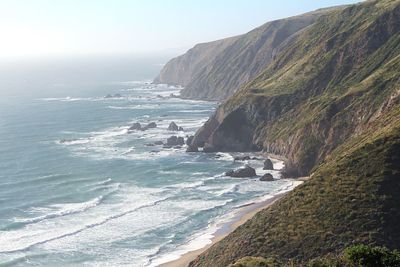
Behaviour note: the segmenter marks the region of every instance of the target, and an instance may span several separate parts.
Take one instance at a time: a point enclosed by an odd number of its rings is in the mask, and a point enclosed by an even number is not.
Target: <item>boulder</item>
[[[184,131],[183,127],[179,126],[178,131]]]
[[[273,174],[267,173],[263,175],[260,179],[260,181],[273,181],[274,179],[272,175]]]
[[[157,141],[153,143],[156,145],[161,145],[165,144],[161,141]]]
[[[151,146],[155,146],[155,144],[151,143],[147,143],[144,145],[150,147]]]
[[[271,160],[270,159],[266,159],[264,162],[264,168],[262,169],[267,170],[273,170],[274,168],[273,169],[273,164]]]
[[[235,170],[231,170],[225,173],[226,176],[235,177],[239,178],[252,177],[256,176],[256,173],[255,169],[249,166],[244,166],[246,167]]]
[[[166,147],[167,146],[180,146],[184,145],[184,139],[183,137],[171,136],[171,137],[167,139]]]
[[[174,122],[172,121],[169,125],[168,130],[171,131],[178,131],[179,129],[178,125]]]
[[[142,128],[142,130],[146,130],[152,128],[156,128],[157,126],[158,125],[154,122],[152,122],[148,124]]]
[[[137,122],[133,124],[128,130],[130,131],[137,130],[141,130],[142,128],[140,123]]]
[[[112,95],[108,94],[103,98],[112,98]]]
[[[250,160],[251,159],[250,156],[238,156],[234,158],[235,161],[239,161]]]
[[[178,141],[177,139],[178,143],[178,145],[182,146],[183,145],[185,144],[184,138],[182,137],[178,137]]]

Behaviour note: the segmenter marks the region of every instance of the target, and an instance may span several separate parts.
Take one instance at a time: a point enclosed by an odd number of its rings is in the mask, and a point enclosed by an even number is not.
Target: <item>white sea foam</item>
[[[36,223],[44,220],[73,214],[86,211],[88,209],[95,207],[100,204],[104,197],[105,196],[100,196],[86,202],[80,203],[72,203],[58,204],[52,205],[45,210],[51,210],[46,214],[38,217],[30,218],[15,218],[15,221],[25,223]],[[34,211],[38,211],[38,209],[31,209]],[[44,211],[43,207],[40,211]]]

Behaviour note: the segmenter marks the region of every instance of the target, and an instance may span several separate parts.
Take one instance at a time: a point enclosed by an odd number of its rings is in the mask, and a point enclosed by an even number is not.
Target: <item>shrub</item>
[[[382,247],[372,247],[364,245],[356,245],[346,249],[343,256],[356,266],[369,267],[374,267],[378,266],[387,267],[395,267],[400,266],[400,254],[397,250],[391,251],[386,248]]]

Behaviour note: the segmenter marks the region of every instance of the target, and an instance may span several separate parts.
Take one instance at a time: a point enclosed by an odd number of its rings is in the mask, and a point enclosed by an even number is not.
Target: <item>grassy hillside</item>
[[[339,10],[333,10],[296,35],[291,43],[280,51],[272,62],[260,74],[224,103],[195,136],[192,145],[204,146],[205,151],[241,151],[262,150],[287,157],[286,174],[291,176],[312,174],[311,179],[268,208],[258,213],[249,221],[199,256],[190,266],[227,266],[247,256],[258,257],[260,263],[274,259],[282,263],[307,264],[311,260],[322,256],[340,254],[346,247],[356,244],[385,246],[391,249],[400,249],[400,121],[400,0],[382,0],[378,1],[368,1]],[[251,261],[255,258],[244,258],[242,262]]]
[[[400,109],[397,108],[369,127],[369,131],[350,140],[335,150],[329,158],[316,169],[311,179],[297,188],[275,204],[257,214],[249,221],[237,229],[227,237],[214,245],[197,259],[191,266],[226,266],[246,256],[251,256],[268,258],[274,257],[286,263],[291,259],[297,262],[303,262],[330,253],[338,253],[349,245],[356,244],[384,245],[391,249],[400,248],[400,194],[400,126]]]
[[[360,134],[369,123],[376,119],[379,114],[399,105],[400,33],[400,0],[384,0],[382,1],[369,1],[342,9],[332,11],[321,17],[311,26],[298,33],[292,42],[277,54],[274,61],[258,76],[225,102],[198,133],[194,141],[194,145],[205,146],[208,151],[242,151],[261,150],[288,157],[286,173],[290,176],[303,176],[309,174],[312,168],[317,165],[338,146],[353,136]]]

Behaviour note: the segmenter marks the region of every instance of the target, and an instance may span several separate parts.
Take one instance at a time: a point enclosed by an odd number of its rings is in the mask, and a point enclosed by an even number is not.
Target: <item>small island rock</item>
[[[137,130],[141,130],[142,128],[140,123],[137,122],[133,124],[128,130],[130,131]]]
[[[199,152],[198,147],[194,145],[189,144],[186,150],[186,152]]]
[[[263,175],[260,179],[260,181],[273,181],[274,179],[272,175],[273,174],[267,173]]]
[[[273,169],[273,164],[271,160],[270,159],[266,159],[264,162],[264,168],[262,169],[267,170],[273,170],[274,168]]]
[[[184,138],[182,137],[172,136],[167,139],[166,147],[167,146],[180,146],[184,145]]]
[[[172,121],[169,125],[168,130],[171,131],[178,131],[179,129],[178,125],[174,122]]]
[[[255,169],[249,166],[244,166],[246,167],[235,170],[232,170],[225,173],[226,176],[235,177],[239,178],[252,177],[256,176],[256,172]]]

